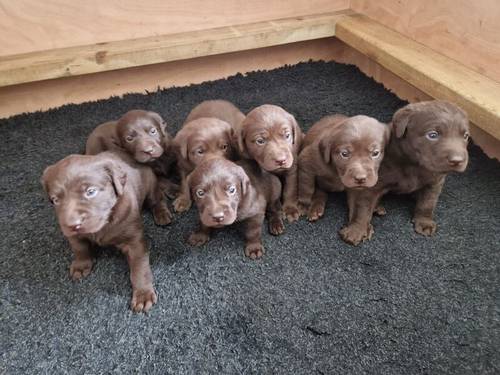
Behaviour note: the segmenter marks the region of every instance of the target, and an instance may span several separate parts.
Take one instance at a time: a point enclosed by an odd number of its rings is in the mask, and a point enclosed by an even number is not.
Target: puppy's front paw
[[[165,203],[165,205],[158,205],[154,207],[153,212],[153,217],[156,224],[157,225],[167,225],[171,223],[173,218],[172,214],[168,208]]]
[[[254,260],[262,257],[264,253],[264,249],[261,243],[254,243],[252,244],[247,244],[245,248],[245,255],[250,258]]]
[[[290,224],[291,222],[297,221],[300,215],[298,207],[295,205],[285,205],[283,208],[284,215]]]
[[[360,243],[365,241],[370,240],[374,232],[373,227],[370,223],[367,229],[361,226],[352,224],[346,227],[345,227],[339,231],[341,238],[347,243],[356,246]]]
[[[303,202],[299,202],[298,204],[299,216],[302,216],[307,215],[310,208],[310,204],[304,203]]]
[[[157,301],[157,296],[152,286],[151,287],[139,289],[133,289],[133,293],[131,303],[131,308],[135,313],[144,312],[148,312],[151,308]]]
[[[308,219],[310,222],[314,222],[321,218],[323,216],[324,212],[324,205],[320,204],[313,204],[310,208],[308,212]]]
[[[174,183],[167,179],[160,179],[159,184],[160,188],[165,195],[170,199],[174,199],[178,197],[180,192],[180,187],[179,185]]]
[[[92,269],[93,265],[93,259],[88,259],[84,260],[73,260],[70,266],[70,275],[72,279],[72,280],[76,281],[81,279],[89,275]]]
[[[374,213],[375,215],[380,216],[385,216],[387,213],[386,209],[381,205],[379,205],[375,208]]]
[[[432,219],[423,217],[418,217],[413,219],[415,231],[420,234],[426,236],[431,236],[436,233],[437,225]]]
[[[186,211],[190,208],[191,204],[191,200],[181,195],[174,200],[173,205],[175,211],[179,213]]]
[[[205,244],[209,241],[209,237],[210,238],[208,234],[203,232],[193,232],[189,237],[187,241],[191,246],[201,246]]]
[[[283,221],[280,217],[275,217],[277,218],[271,218],[269,221],[269,230],[270,234],[275,235],[279,235],[283,233],[285,229],[285,227]]]

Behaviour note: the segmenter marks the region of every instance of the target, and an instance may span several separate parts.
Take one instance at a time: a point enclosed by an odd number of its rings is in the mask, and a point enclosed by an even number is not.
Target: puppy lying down
[[[237,148],[234,143],[234,130],[244,118],[243,113],[230,102],[222,100],[209,100],[199,104],[189,113],[183,126],[174,139],[178,167],[181,179],[181,193],[174,202],[174,211],[181,212],[188,210],[191,205],[190,195],[186,180],[187,175],[193,171],[195,167],[208,158],[221,157],[234,161],[237,157]]]
[[[373,233],[371,222],[373,212],[382,196],[390,191],[399,194],[416,193],[416,203],[413,220],[415,232],[427,236],[434,234],[437,226],[432,217],[447,174],[451,172],[464,172],[468,162],[467,146],[469,137],[469,128],[467,114],[453,103],[442,101],[428,101],[407,105],[395,113],[392,120],[392,136],[379,172],[379,178],[376,184],[370,188],[348,192],[349,211],[349,225],[340,231],[340,235],[346,242],[356,245],[365,240],[370,239]]]
[[[378,179],[378,170],[384,155],[384,149],[389,140],[390,134],[390,127],[373,118],[361,115],[348,118],[342,115],[326,116],[310,128],[305,137],[302,150],[299,157],[299,203],[302,213],[307,214],[309,221],[315,221],[323,216],[328,192],[341,191],[348,189],[362,189],[374,186]]]
[[[62,232],[68,240],[74,255],[70,268],[70,276],[75,280],[81,279],[90,273],[93,266],[92,246],[115,246],[125,254],[129,265],[132,288],[131,308],[136,312],[148,311],[157,300],[144,237],[141,209],[145,201],[151,208],[157,225],[169,224],[171,215],[162,196],[162,192],[157,183],[157,179],[151,168],[137,163],[124,153],[104,152],[95,156],[81,155],[71,155],[46,168],[42,177],[42,184],[54,208]]]
[[[179,187],[167,179],[171,174],[175,161],[175,155],[173,151],[173,141],[167,130],[167,124],[160,115],[154,112],[141,110],[131,110],[116,121],[111,121],[101,124],[94,129],[87,139],[85,155],[95,155],[104,151],[121,151],[127,153],[140,163],[145,163],[152,167],[156,175],[164,177],[161,181],[166,193],[172,198],[177,195]]]
[[[204,245],[209,239],[212,229],[224,227],[238,221],[246,223],[244,231],[246,240],[245,255],[253,259],[260,258],[264,253],[261,237],[262,225],[267,211],[269,218],[269,230],[271,234],[277,235],[283,232],[283,227],[280,197],[281,191],[281,183],[277,177],[261,169],[256,162],[248,160],[240,161],[236,163],[222,158],[213,158],[200,163],[187,178],[190,191],[193,199],[198,209],[200,222],[198,230],[190,235],[188,243],[194,246]]]

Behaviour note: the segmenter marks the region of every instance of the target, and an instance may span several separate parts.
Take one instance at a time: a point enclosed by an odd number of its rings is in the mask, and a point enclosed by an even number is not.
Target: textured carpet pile
[[[204,248],[192,248],[184,241],[196,224],[196,210],[176,217],[171,227],[155,227],[149,212],[144,213],[152,265],[159,302],[148,315],[134,314],[128,309],[131,291],[126,260],[115,250],[103,250],[91,275],[81,282],[71,282],[67,274],[72,255],[38,182],[44,167],[71,153],[81,152],[87,135],[98,123],[115,118],[134,107],[158,111],[169,124],[174,135],[191,108],[202,100],[220,98],[232,100],[245,112],[262,103],[279,104],[294,114],[305,131],[322,116],[333,113],[366,114],[385,122],[405,103],[351,66],[320,62],[310,62],[266,72],[256,72],[183,88],[174,88],[144,95],[131,95],[0,120],[0,374],[116,373],[207,374],[500,374],[500,163],[487,158],[478,147],[470,145],[470,166],[464,174],[449,176],[437,208],[438,233],[433,239],[425,238],[414,233],[410,219],[414,203],[409,197],[387,196],[384,201],[388,216],[374,219],[375,237],[357,248],[343,244],[337,233],[347,219],[344,194],[331,194],[324,218],[313,225],[304,220],[286,227],[286,234],[274,238],[266,232],[263,239],[267,252],[262,260],[254,261],[244,258],[243,237],[236,227],[218,232]]]

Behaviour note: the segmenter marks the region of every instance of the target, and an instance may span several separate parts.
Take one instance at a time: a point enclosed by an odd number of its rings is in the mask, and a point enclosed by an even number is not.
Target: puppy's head
[[[166,123],[158,113],[140,110],[133,110],[128,112],[117,121],[117,128],[118,138],[121,146],[140,163],[150,162],[160,157],[171,142],[170,137],[166,129]]]
[[[234,223],[237,217],[239,203],[248,192],[250,181],[243,168],[228,160],[220,158],[214,158],[205,161],[197,166],[193,172],[189,175],[188,180],[191,195],[198,208],[200,220],[205,225],[209,227],[220,227]]]
[[[113,159],[106,153],[95,156],[71,155],[46,168],[43,174],[41,181],[48,198],[54,207],[59,224],[63,234],[67,237],[98,232],[109,220],[113,208],[123,193],[127,177],[125,173]]]
[[[374,186],[378,180],[378,172],[384,153],[384,149],[389,140],[390,134],[390,127],[370,117],[361,115],[345,119],[338,125],[329,130],[326,135],[319,140],[319,149],[322,157],[325,163],[334,165],[341,180],[344,186],[348,188],[365,188]]]
[[[434,172],[443,173],[454,171],[463,172],[468,164],[468,154],[467,147],[469,136],[469,125],[466,113],[456,105],[448,102],[438,100],[410,104],[397,111],[393,117],[392,124],[395,141],[399,142],[407,157],[429,170]]]
[[[205,160],[215,157],[220,157],[229,159],[233,159],[234,151],[233,141],[234,135],[234,131],[230,124],[224,121],[214,118],[199,118],[185,124],[181,130],[177,134],[174,141],[180,158],[194,166],[198,165]]]
[[[294,117],[290,114],[280,107],[273,105],[263,105],[250,111],[239,128],[238,141],[240,152],[244,157],[255,159],[263,169],[270,172],[275,172],[290,169],[294,162],[294,159],[302,141],[302,133]]]

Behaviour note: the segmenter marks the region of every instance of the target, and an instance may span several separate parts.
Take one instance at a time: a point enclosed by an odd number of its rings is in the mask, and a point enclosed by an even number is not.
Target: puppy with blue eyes
[[[436,100],[410,104],[402,108],[395,113],[392,120],[392,136],[380,168],[378,182],[372,187],[359,191],[348,191],[349,213],[349,225],[340,231],[341,237],[348,243],[356,245],[365,240],[370,239],[373,233],[371,222],[372,215],[381,197],[388,192],[403,194],[415,193],[416,203],[413,219],[415,232],[429,237],[435,233],[437,226],[433,218],[435,208],[448,173],[465,171],[468,161],[467,147],[469,136],[468,118],[464,111],[452,103]]]
[[[157,300],[144,236],[141,209],[144,202],[151,207],[156,224],[162,225],[170,222],[170,213],[163,198],[163,193],[157,183],[157,178],[151,168],[137,163],[124,153],[114,152],[104,152],[94,156],[86,155],[71,155],[46,168],[42,177],[43,187],[53,206],[62,232],[69,242],[75,256],[70,267],[70,275],[73,280],[78,280],[90,274],[94,263],[93,246],[115,246],[125,254],[129,265],[132,288],[131,308],[136,312],[148,311]]]
[[[309,221],[315,221],[323,216],[328,192],[341,191],[348,189],[364,189],[374,186],[378,179],[378,172],[384,153],[384,149],[389,140],[390,134],[390,127],[370,117],[359,115],[350,118],[342,115],[335,115],[325,117],[311,127],[307,133],[303,142],[303,148],[299,157],[299,203],[302,213],[307,214]]]
[[[237,156],[234,138],[234,130],[244,118],[243,113],[230,102],[222,100],[209,100],[199,104],[189,113],[183,126],[177,134],[174,140],[177,164],[181,179],[181,191],[173,204],[176,212],[182,212],[187,210],[192,206],[186,177],[198,165],[209,158],[218,157],[234,160]]]
[[[169,180],[175,161],[172,139],[168,132],[166,123],[158,113],[144,110],[131,110],[116,121],[110,121],[97,126],[87,138],[85,154],[94,155],[104,151],[115,151],[126,152],[138,162],[149,165],[159,177],[163,177],[161,182],[166,194],[172,198],[177,195],[179,187]]]
[[[243,160],[236,163],[222,158],[213,158],[200,163],[187,178],[192,198],[195,202],[198,209],[200,222],[198,230],[191,234],[188,239],[188,243],[194,246],[200,246],[209,241],[211,230],[230,225],[236,222],[244,222],[245,226],[244,232],[246,240],[245,255],[252,259],[260,258],[264,253],[261,237],[262,226],[267,211],[269,222],[269,230],[272,235],[279,235],[283,230],[283,224],[281,218],[281,183],[277,177],[261,169],[256,162],[249,160]]]

